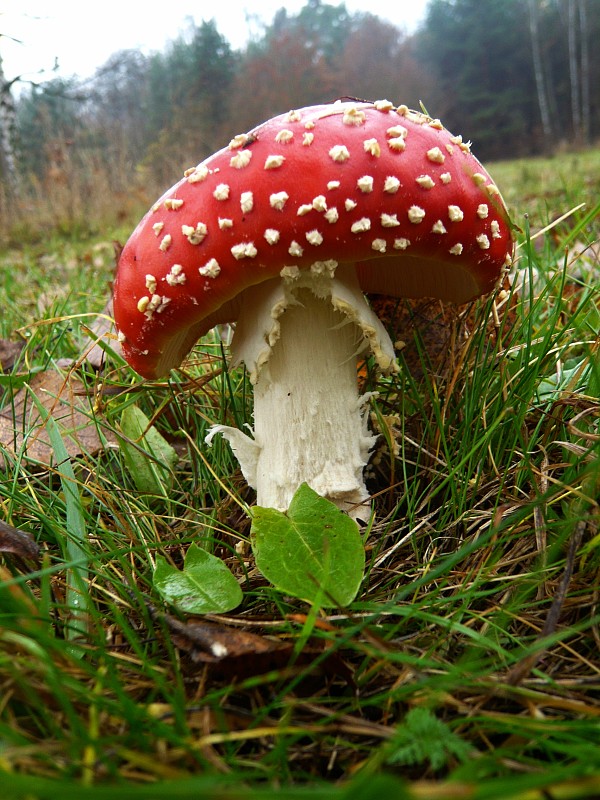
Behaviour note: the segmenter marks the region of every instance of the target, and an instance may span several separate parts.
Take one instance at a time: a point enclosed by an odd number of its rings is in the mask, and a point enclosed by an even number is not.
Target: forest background
[[[0,242],[37,240],[50,228],[93,233],[136,216],[185,169],[223,146],[233,135],[285,110],[347,96],[370,100],[384,98],[416,108],[422,105],[450,129],[473,141],[477,155],[483,160],[555,154],[592,144],[600,135],[600,105],[596,92],[600,82],[600,49],[591,44],[600,39],[600,2],[589,0],[430,0],[422,26],[411,36],[368,12],[350,13],[343,4],[331,5],[318,0],[311,0],[294,16],[283,8],[243,50],[234,50],[212,21],[193,24],[162,51],[146,55],[138,50],[117,51],[90,79],[55,78],[38,83],[3,74],[0,61],[1,112],[0,117]]]

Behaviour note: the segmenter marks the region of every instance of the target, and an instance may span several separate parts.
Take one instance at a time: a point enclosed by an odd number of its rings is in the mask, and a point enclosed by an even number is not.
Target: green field
[[[213,421],[251,422],[250,387],[242,371],[226,371],[225,346],[216,334],[199,343],[186,365],[162,382],[145,383],[111,353],[111,338],[105,339],[106,363],[100,373],[87,362],[91,328],[101,317],[114,268],[113,240],[124,241],[137,218],[87,230],[68,225],[28,238],[6,230],[0,258],[0,781],[2,798],[346,798],[488,799],[589,798],[600,796],[600,513],[600,360],[600,150],[489,165],[519,231],[516,267],[503,291],[466,309],[399,305],[388,322],[406,343],[399,377],[379,379],[369,364],[361,373],[366,390],[379,392],[372,402],[372,425],[382,435],[368,472],[376,513],[363,533],[367,565],[360,591],[349,607],[323,610],[275,590],[257,570],[248,543],[252,497],[226,444],[202,445]],[[222,559],[242,587],[243,602],[227,614],[189,617],[163,602],[153,579],[157,562],[180,567],[191,542]],[[149,438],[133,439],[122,427],[133,407],[141,410],[177,456],[174,470]],[[146,486],[131,462],[132,451],[149,466]],[[215,656],[214,641],[227,642],[226,655]]]

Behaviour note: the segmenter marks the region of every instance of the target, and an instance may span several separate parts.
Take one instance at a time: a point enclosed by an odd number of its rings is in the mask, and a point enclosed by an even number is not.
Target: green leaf
[[[164,558],[158,557],[154,577],[154,585],[164,599],[168,602],[179,607],[182,611],[193,614],[222,613],[235,608],[242,601],[242,591],[235,578],[220,559],[191,543],[184,560],[184,569],[181,571],[167,563]]]
[[[148,418],[137,406],[129,406],[124,409],[121,419],[121,428],[120,447],[137,489],[144,494],[168,496],[173,484],[173,471],[178,458],[175,451],[155,428],[151,426]]]
[[[285,593],[327,607],[348,605],[356,596],[362,579],[365,563],[364,548],[357,523],[337,508],[333,503],[317,494],[306,484],[302,484],[295,493],[287,513],[268,508],[256,507],[252,510],[252,547],[258,568],[271,583]]]

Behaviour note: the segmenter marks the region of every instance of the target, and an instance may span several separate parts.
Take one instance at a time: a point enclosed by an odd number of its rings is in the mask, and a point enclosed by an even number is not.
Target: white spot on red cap
[[[317,246],[323,243],[323,235],[317,230],[315,229],[310,231],[305,234],[307,240],[310,245]]]
[[[363,217],[352,224],[351,228],[351,232],[357,234],[365,232],[371,229],[371,221],[368,217]]]
[[[449,253],[455,255],[461,255],[463,251],[463,246],[461,243],[457,243],[449,249]]]
[[[410,222],[416,224],[421,223],[425,217],[426,213],[424,209],[416,205],[414,205],[409,208],[408,213],[408,217]]]
[[[486,250],[490,248],[490,240],[486,234],[480,234],[475,238],[478,244],[481,249]]]
[[[313,143],[314,139],[314,133],[310,132],[306,132],[303,134],[303,138],[302,145],[305,146],[309,146]]]
[[[206,224],[202,222],[198,222],[195,227],[187,225],[182,225],[182,232],[191,244],[196,245],[200,244],[206,236],[208,231]]]
[[[395,227],[401,224],[397,218],[397,214],[391,214],[383,213],[381,216],[381,223],[383,227]]]
[[[271,194],[269,200],[271,207],[277,210],[283,210],[286,203],[290,196],[285,191],[281,191],[276,193]]]
[[[384,183],[384,192],[388,193],[393,194],[397,192],[401,185],[400,181],[397,177],[393,176],[387,176]]]
[[[247,133],[243,133],[235,136],[229,143],[228,148],[231,150],[238,149],[244,147],[247,143],[249,138]]]
[[[386,239],[378,238],[372,241],[371,248],[377,252],[386,253],[387,244]]]
[[[381,149],[379,143],[376,138],[372,138],[364,141],[363,145],[365,152],[375,157],[380,157],[381,153]]]
[[[357,186],[361,192],[366,193],[372,192],[374,183],[374,177],[365,175],[357,180]]]
[[[395,125],[395,126],[388,128],[386,132],[387,137],[391,139],[400,138],[404,139],[408,136],[408,131],[405,126],[399,125]]]
[[[299,243],[294,240],[291,243],[288,249],[288,253],[295,257],[301,257],[303,254],[303,248]]]
[[[330,224],[337,222],[339,218],[339,212],[337,207],[331,207],[325,212],[324,217]]]
[[[172,242],[172,237],[170,234],[166,234],[163,238],[160,243],[159,248],[161,251],[166,252],[169,247],[171,246]]]
[[[168,198],[164,200],[164,205],[167,210],[171,210],[176,211],[180,209],[184,204],[184,200],[179,198]]]
[[[218,225],[220,230],[224,230],[229,229],[233,227],[233,220],[229,218],[220,218],[219,216],[218,221]]]
[[[249,213],[253,209],[254,205],[254,197],[252,191],[245,191],[241,193],[240,200],[240,208],[243,213]]]
[[[334,145],[329,151],[329,155],[334,162],[342,163],[348,160],[350,156],[350,153],[345,145]]]
[[[333,190],[339,188],[341,184],[339,180],[332,180],[327,183],[327,189],[329,190]]]
[[[388,112],[393,110],[394,106],[390,101],[386,100],[379,100],[374,102],[374,107],[379,111],[384,112]]]
[[[166,282],[171,286],[183,285],[186,281],[186,277],[181,264],[174,264],[165,278]]]
[[[252,151],[248,150],[241,150],[234,155],[230,160],[230,166],[236,169],[242,169],[248,166],[251,160],[252,156]]]
[[[293,130],[286,129],[282,129],[276,134],[275,139],[276,142],[285,144],[289,143],[293,140],[294,136]]]
[[[366,114],[364,110],[358,109],[354,106],[350,106],[344,110],[342,120],[344,124],[354,126],[362,125],[366,119]]]
[[[451,173],[447,172],[445,172],[440,175],[440,179],[442,183],[446,185],[450,183],[452,179]]]
[[[273,245],[279,241],[280,237],[280,233],[277,229],[269,228],[264,231],[264,237],[268,244]]]
[[[416,178],[416,181],[422,188],[429,189],[433,188],[436,184],[430,175],[425,174]]]
[[[345,209],[347,211],[351,211],[355,209],[357,205],[357,202],[351,198],[347,198],[344,203]]]
[[[487,204],[482,204],[478,205],[477,212],[477,216],[482,219],[486,219],[488,216],[489,212],[489,208]]]
[[[257,250],[253,242],[244,242],[233,246],[231,249],[232,254],[236,260],[239,260],[247,258],[254,258],[257,254]]]
[[[164,222],[158,222],[152,225],[152,229],[157,237],[162,231],[164,227]]]
[[[439,147],[434,147],[427,151],[427,156],[428,160],[434,163],[443,164],[445,160],[445,156]]]
[[[407,238],[401,237],[403,238],[398,238],[394,240],[394,244],[393,245],[394,249],[401,250],[406,250],[410,246],[410,242]]]
[[[230,189],[229,185],[224,183],[218,184],[213,192],[213,196],[219,201],[224,201],[228,199],[230,194]]]
[[[437,220],[432,227],[432,232],[436,234],[444,234],[447,232],[442,220]]]
[[[391,150],[395,152],[403,152],[406,148],[406,143],[403,137],[397,137],[388,140],[388,145]]]
[[[461,208],[457,205],[448,205],[448,216],[451,222],[461,222],[464,218],[464,213]]]
[[[209,169],[204,165],[198,165],[197,167],[187,170],[184,174],[187,179],[187,182],[192,183],[202,182],[208,177],[209,173]]]
[[[264,168],[266,170],[275,169],[281,167],[285,161],[285,157],[282,155],[268,155],[265,161]]]
[[[205,265],[199,268],[199,274],[204,277],[216,278],[220,273],[221,269],[219,264],[215,258],[211,258]]]

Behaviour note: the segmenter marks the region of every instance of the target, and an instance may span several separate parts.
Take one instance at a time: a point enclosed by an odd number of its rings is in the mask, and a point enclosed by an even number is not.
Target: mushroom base
[[[249,368],[254,384],[254,439],[236,429],[219,425],[210,430],[208,441],[217,433],[222,433],[230,443],[247,481],[257,492],[258,505],[286,510],[296,489],[303,482],[357,519],[368,519],[370,512],[363,471],[376,438],[367,431],[366,406],[370,395],[359,396],[357,382],[357,356],[377,343],[376,349],[389,372],[394,365],[392,344],[377,319],[368,308],[361,293],[349,300],[355,290],[345,285],[336,285],[337,277],[310,288],[281,283],[263,295],[263,309],[257,308],[257,297],[245,298],[244,310],[252,310],[253,319],[268,315],[269,323],[261,323],[262,337],[244,337],[247,319],[240,320],[234,336],[233,351]]]

